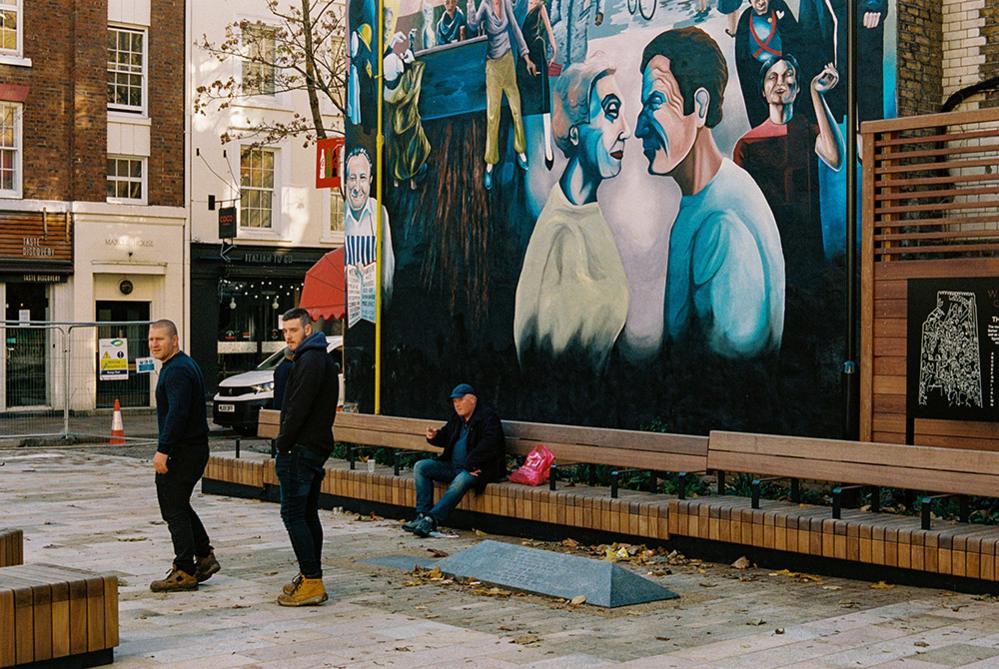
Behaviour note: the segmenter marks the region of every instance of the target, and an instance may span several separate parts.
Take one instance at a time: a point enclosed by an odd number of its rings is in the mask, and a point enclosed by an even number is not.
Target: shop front
[[[191,335],[190,353],[202,368],[209,394],[214,394],[218,382],[227,377],[253,369],[267,356],[285,346],[278,321],[282,313],[298,304],[306,271],[330,249],[322,248],[282,248],[238,245],[225,250],[218,244],[191,244]]]
[[[50,408],[55,404],[52,356],[48,355],[52,333],[39,324],[56,318],[56,303],[67,301],[67,283],[73,272],[73,238],[72,221],[66,213],[51,213],[44,209],[40,211],[0,211],[0,302],[3,306],[3,320],[8,323],[1,327],[3,345],[0,349],[0,412]]]

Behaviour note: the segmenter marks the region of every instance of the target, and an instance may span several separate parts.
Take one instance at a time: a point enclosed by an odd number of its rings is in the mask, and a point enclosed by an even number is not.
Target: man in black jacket
[[[438,458],[419,460],[414,468],[417,501],[416,506],[417,517],[402,526],[420,537],[429,536],[440,524],[444,523],[468,490],[474,488],[480,493],[489,482],[500,480],[506,475],[504,434],[498,414],[492,407],[478,402],[476,392],[470,384],[462,383],[455,387],[450,396],[455,411],[442,428],[428,427],[425,435],[428,443],[445,448]],[[450,485],[435,506],[433,503],[434,481],[444,482]]]
[[[157,495],[162,517],[168,526],[175,554],[172,568],[164,579],[153,581],[150,586],[154,592],[170,592],[197,589],[199,583],[205,581],[220,569],[205,529],[198,515],[191,506],[190,500],[197,482],[202,476],[209,457],[208,434],[204,383],[201,371],[197,364],[179,348],[178,330],[172,321],[164,319],[151,323],[148,333],[149,352],[162,363],[155,392],[158,428],[158,445],[153,459]]]
[[[325,474],[324,465],[333,448],[332,428],[338,401],[339,382],[336,363],[327,353],[326,338],[322,332],[313,332],[312,321],[307,311],[296,307],[283,314],[283,327],[285,342],[294,355],[294,362],[288,375],[281,409],[280,430],[275,442],[277,453],[275,466],[280,485],[281,515],[301,570],[278,598],[278,604],[286,606],[319,605],[328,599],[323,583],[321,561],[323,534],[318,512],[318,505],[321,483]]]

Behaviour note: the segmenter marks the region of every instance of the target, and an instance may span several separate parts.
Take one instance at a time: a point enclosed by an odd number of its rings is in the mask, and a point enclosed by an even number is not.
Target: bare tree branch
[[[205,114],[211,109],[223,110],[243,103],[253,96],[305,92],[309,103],[309,114],[294,113],[290,122],[252,116],[246,127],[230,129],[219,136],[223,143],[238,139],[251,139],[256,145],[271,144],[293,136],[307,145],[332,133],[341,134],[339,127],[328,128],[322,109],[327,104],[341,116],[345,115],[347,58],[345,47],[345,14],[343,0],[267,0],[268,9],[275,20],[264,22],[238,20],[227,25],[221,40],[214,42],[204,35],[195,45],[222,63],[238,64],[240,74],[221,78],[200,86],[195,90],[194,113]]]

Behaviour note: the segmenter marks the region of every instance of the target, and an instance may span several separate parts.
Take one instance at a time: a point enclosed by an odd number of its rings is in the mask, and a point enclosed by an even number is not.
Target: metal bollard
[[[241,441],[240,437],[236,437],[235,442],[235,456],[238,460],[240,458],[241,442]]]

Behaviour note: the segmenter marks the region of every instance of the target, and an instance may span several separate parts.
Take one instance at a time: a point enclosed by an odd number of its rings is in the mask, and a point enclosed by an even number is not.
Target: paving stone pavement
[[[372,557],[405,554],[428,557],[430,548],[453,553],[482,539],[473,532],[460,532],[458,539],[419,539],[401,531],[396,521],[361,519],[350,513],[321,512],[326,534],[324,569],[332,602],[318,608],[286,609],[273,603],[281,585],[298,571],[275,504],[197,494],[194,503],[212,536],[223,570],[195,593],[153,594],[147,584],[165,572],[172,556],[167,530],[158,515],[151,467],[145,459],[108,455],[97,449],[0,449],[0,525],[25,529],[25,561],[64,564],[117,574],[120,579],[120,636],[115,665],[123,668],[350,667],[598,668],[603,667],[714,669],[772,667],[916,669],[999,667],[999,607],[992,598],[900,586],[875,590],[870,583],[825,577],[812,579],[694,561],[655,570],[665,575],[651,577],[682,596],[677,600],[609,610],[525,594],[494,597],[459,584],[431,582],[400,571],[363,564]],[[624,564],[645,574],[650,568]]]

